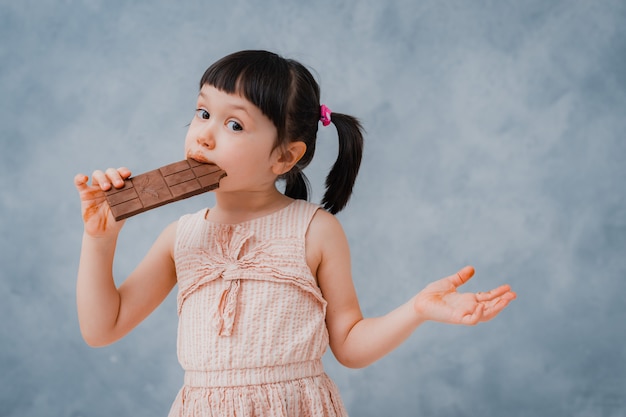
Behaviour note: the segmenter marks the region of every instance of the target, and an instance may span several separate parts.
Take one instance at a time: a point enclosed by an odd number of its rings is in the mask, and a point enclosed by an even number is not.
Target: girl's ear
[[[295,141],[287,144],[286,146],[276,149],[277,157],[272,167],[272,171],[277,175],[281,175],[289,171],[302,157],[305,153],[307,148],[305,143],[301,141]]]

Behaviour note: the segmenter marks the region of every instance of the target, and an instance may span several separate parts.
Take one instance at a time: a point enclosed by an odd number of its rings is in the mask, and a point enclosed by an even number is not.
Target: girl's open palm
[[[472,325],[492,319],[502,311],[517,296],[511,290],[509,285],[503,285],[488,292],[468,293],[457,293],[457,288],[467,282],[474,274],[474,267],[466,266],[455,274],[431,283],[422,290],[414,299],[414,308],[417,313],[426,320],[438,321],[443,323]]]
[[[124,221],[116,222],[112,214],[104,192],[114,186],[120,188],[124,183],[124,179],[128,178],[131,174],[129,170],[125,168],[121,168],[117,170],[113,169],[107,169],[106,172],[100,171],[95,171],[92,175],[92,184],[88,184],[89,178],[83,174],[77,174],[74,179],[74,182],[79,194],[81,201],[82,216],[86,233],[95,237],[118,233],[123,225]]]

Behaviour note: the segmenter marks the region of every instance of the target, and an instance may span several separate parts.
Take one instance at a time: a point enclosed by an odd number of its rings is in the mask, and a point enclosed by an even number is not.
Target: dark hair
[[[293,198],[307,200],[309,193],[309,183],[302,171],[312,160],[315,150],[317,132],[320,118],[320,93],[318,84],[308,69],[295,60],[283,58],[272,52],[257,50],[250,50],[232,53],[216,62],[207,69],[200,81],[200,88],[207,84],[227,93],[238,93],[255,105],[273,122],[277,129],[276,149],[292,141],[303,141],[306,145],[306,152],[294,167],[280,178],[286,181],[285,194]],[[326,190],[322,202],[325,209],[334,214],[343,209],[350,198],[361,161],[363,146],[362,128],[360,122],[352,116],[333,112],[331,118],[337,130],[339,138],[339,148],[338,157],[326,179]]]

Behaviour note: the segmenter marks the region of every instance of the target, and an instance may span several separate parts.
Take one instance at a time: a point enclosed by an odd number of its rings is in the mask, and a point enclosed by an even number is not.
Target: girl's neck
[[[218,223],[231,224],[235,224],[251,220],[271,213],[281,209],[290,204],[293,200],[283,194],[275,188],[271,190],[262,192],[215,192],[216,202],[215,206],[207,212],[207,220]]]

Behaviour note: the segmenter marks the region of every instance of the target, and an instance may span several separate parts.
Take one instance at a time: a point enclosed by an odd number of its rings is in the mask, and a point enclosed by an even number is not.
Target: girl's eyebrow
[[[246,107],[247,106],[236,104],[228,104],[228,107],[233,110],[241,110],[246,113],[246,115],[250,116],[250,115]],[[199,97],[203,98],[204,100],[208,100],[208,98],[204,92],[200,91],[199,93]]]
[[[199,93],[199,97],[200,97],[206,100],[207,99],[208,99],[205,93],[201,90]]]

